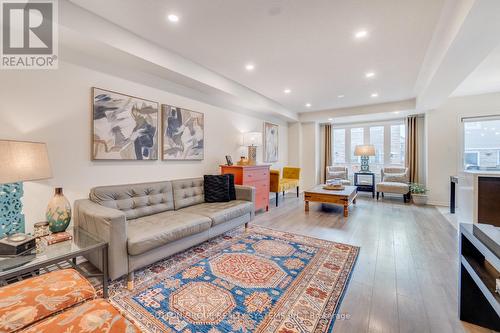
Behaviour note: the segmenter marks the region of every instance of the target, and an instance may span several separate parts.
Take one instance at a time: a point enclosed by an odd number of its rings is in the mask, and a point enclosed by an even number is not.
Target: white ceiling
[[[500,91],[500,47],[498,47],[466,78],[454,92],[452,96],[458,96],[478,94],[494,92]]]
[[[71,0],[76,4],[142,37],[158,44],[278,102],[290,110],[302,112],[363,105],[408,99],[414,97],[415,82],[438,20],[444,0],[264,0],[212,0],[208,1],[190,0]],[[360,29],[366,29],[370,36],[364,40],[354,40],[353,33]],[[170,13],[179,14],[180,20],[176,25],[166,21],[165,16]],[[244,65],[251,60],[257,68],[251,73],[244,70]],[[375,71],[376,77],[369,80],[364,77],[366,71]],[[372,91],[380,94],[376,99],[370,97]],[[284,88],[290,88],[293,93],[283,94]],[[305,103],[312,103],[311,109],[305,108]],[[346,95],[341,99],[336,98],[338,94]]]

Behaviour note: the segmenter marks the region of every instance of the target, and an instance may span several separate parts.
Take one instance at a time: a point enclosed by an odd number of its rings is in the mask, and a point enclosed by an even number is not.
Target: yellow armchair
[[[282,192],[284,197],[285,192],[291,189],[296,188],[297,198],[299,195],[299,187],[300,173],[301,169],[296,167],[283,167],[283,178],[280,178],[280,170],[270,170],[270,191],[276,193],[276,206],[278,206],[278,201],[279,193]]]

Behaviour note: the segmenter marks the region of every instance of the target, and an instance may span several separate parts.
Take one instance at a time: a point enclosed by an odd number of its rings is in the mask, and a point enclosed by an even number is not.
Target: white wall
[[[262,131],[264,119],[238,113],[212,106],[207,104],[90,69],[62,62],[57,70],[13,71],[0,71],[0,139],[29,140],[47,142],[54,176],[51,180],[25,183],[24,208],[27,230],[31,231],[33,223],[44,220],[45,208],[52,195],[54,186],[62,186],[67,197],[72,203],[75,199],[87,197],[90,188],[99,185],[152,181],[201,176],[207,173],[218,173],[218,165],[225,162],[224,156],[230,154],[235,162],[243,152],[246,156],[246,149],[239,146],[241,132],[252,131]],[[205,113],[205,159],[201,161],[178,162],[154,161],[90,161],[91,105],[91,86],[112,90],[167,104],[175,105]],[[279,168],[288,162],[288,127],[286,122],[273,119],[266,119],[279,125],[279,162],[272,166]],[[258,148],[258,159],[262,160],[262,147]]]
[[[461,138],[461,126],[460,119],[464,117],[494,115],[500,115],[500,93],[492,93],[492,94],[458,97],[448,99],[445,104],[435,110],[428,111],[426,115],[427,145],[427,184],[429,188],[429,203],[437,205],[449,205],[449,177],[458,173],[461,165],[459,158],[462,147]]]

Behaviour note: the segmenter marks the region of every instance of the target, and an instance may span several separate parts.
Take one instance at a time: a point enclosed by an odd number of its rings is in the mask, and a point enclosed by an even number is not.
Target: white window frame
[[[460,170],[461,172],[465,171],[464,169],[465,163],[464,165],[465,141],[465,122],[475,122],[493,120],[500,120],[500,116],[496,115],[486,115],[468,116],[458,115],[457,119],[459,124],[458,139],[460,149],[458,150],[457,170]],[[499,161],[500,163],[500,156]],[[478,164],[479,166],[479,161]]]
[[[384,160],[382,164],[384,166],[404,166],[406,161],[403,160],[401,164],[394,164],[390,163],[391,145],[391,126],[396,125],[404,125],[405,137],[407,136],[407,130],[404,118],[390,120],[370,122],[338,124],[332,124],[332,141],[333,139],[333,129],[345,129],[345,163],[335,163],[332,161],[333,165],[352,167],[352,166],[360,164],[351,162],[351,128],[363,128],[364,145],[370,143],[370,127],[384,126]],[[406,159],[407,155],[405,151],[404,159]],[[332,143],[332,157],[333,155],[333,145]]]

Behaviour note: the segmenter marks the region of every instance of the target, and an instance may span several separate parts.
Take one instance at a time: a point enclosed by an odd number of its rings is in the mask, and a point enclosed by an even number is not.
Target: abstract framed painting
[[[162,105],[162,150],[161,152],[163,160],[204,160],[204,114],[202,113],[169,105]]]
[[[158,123],[159,103],[99,88],[93,87],[92,92],[92,156],[92,160],[158,160]]]
[[[278,138],[278,125],[266,122],[264,122],[264,162],[274,162],[278,161],[279,157],[278,147],[279,143]]]

